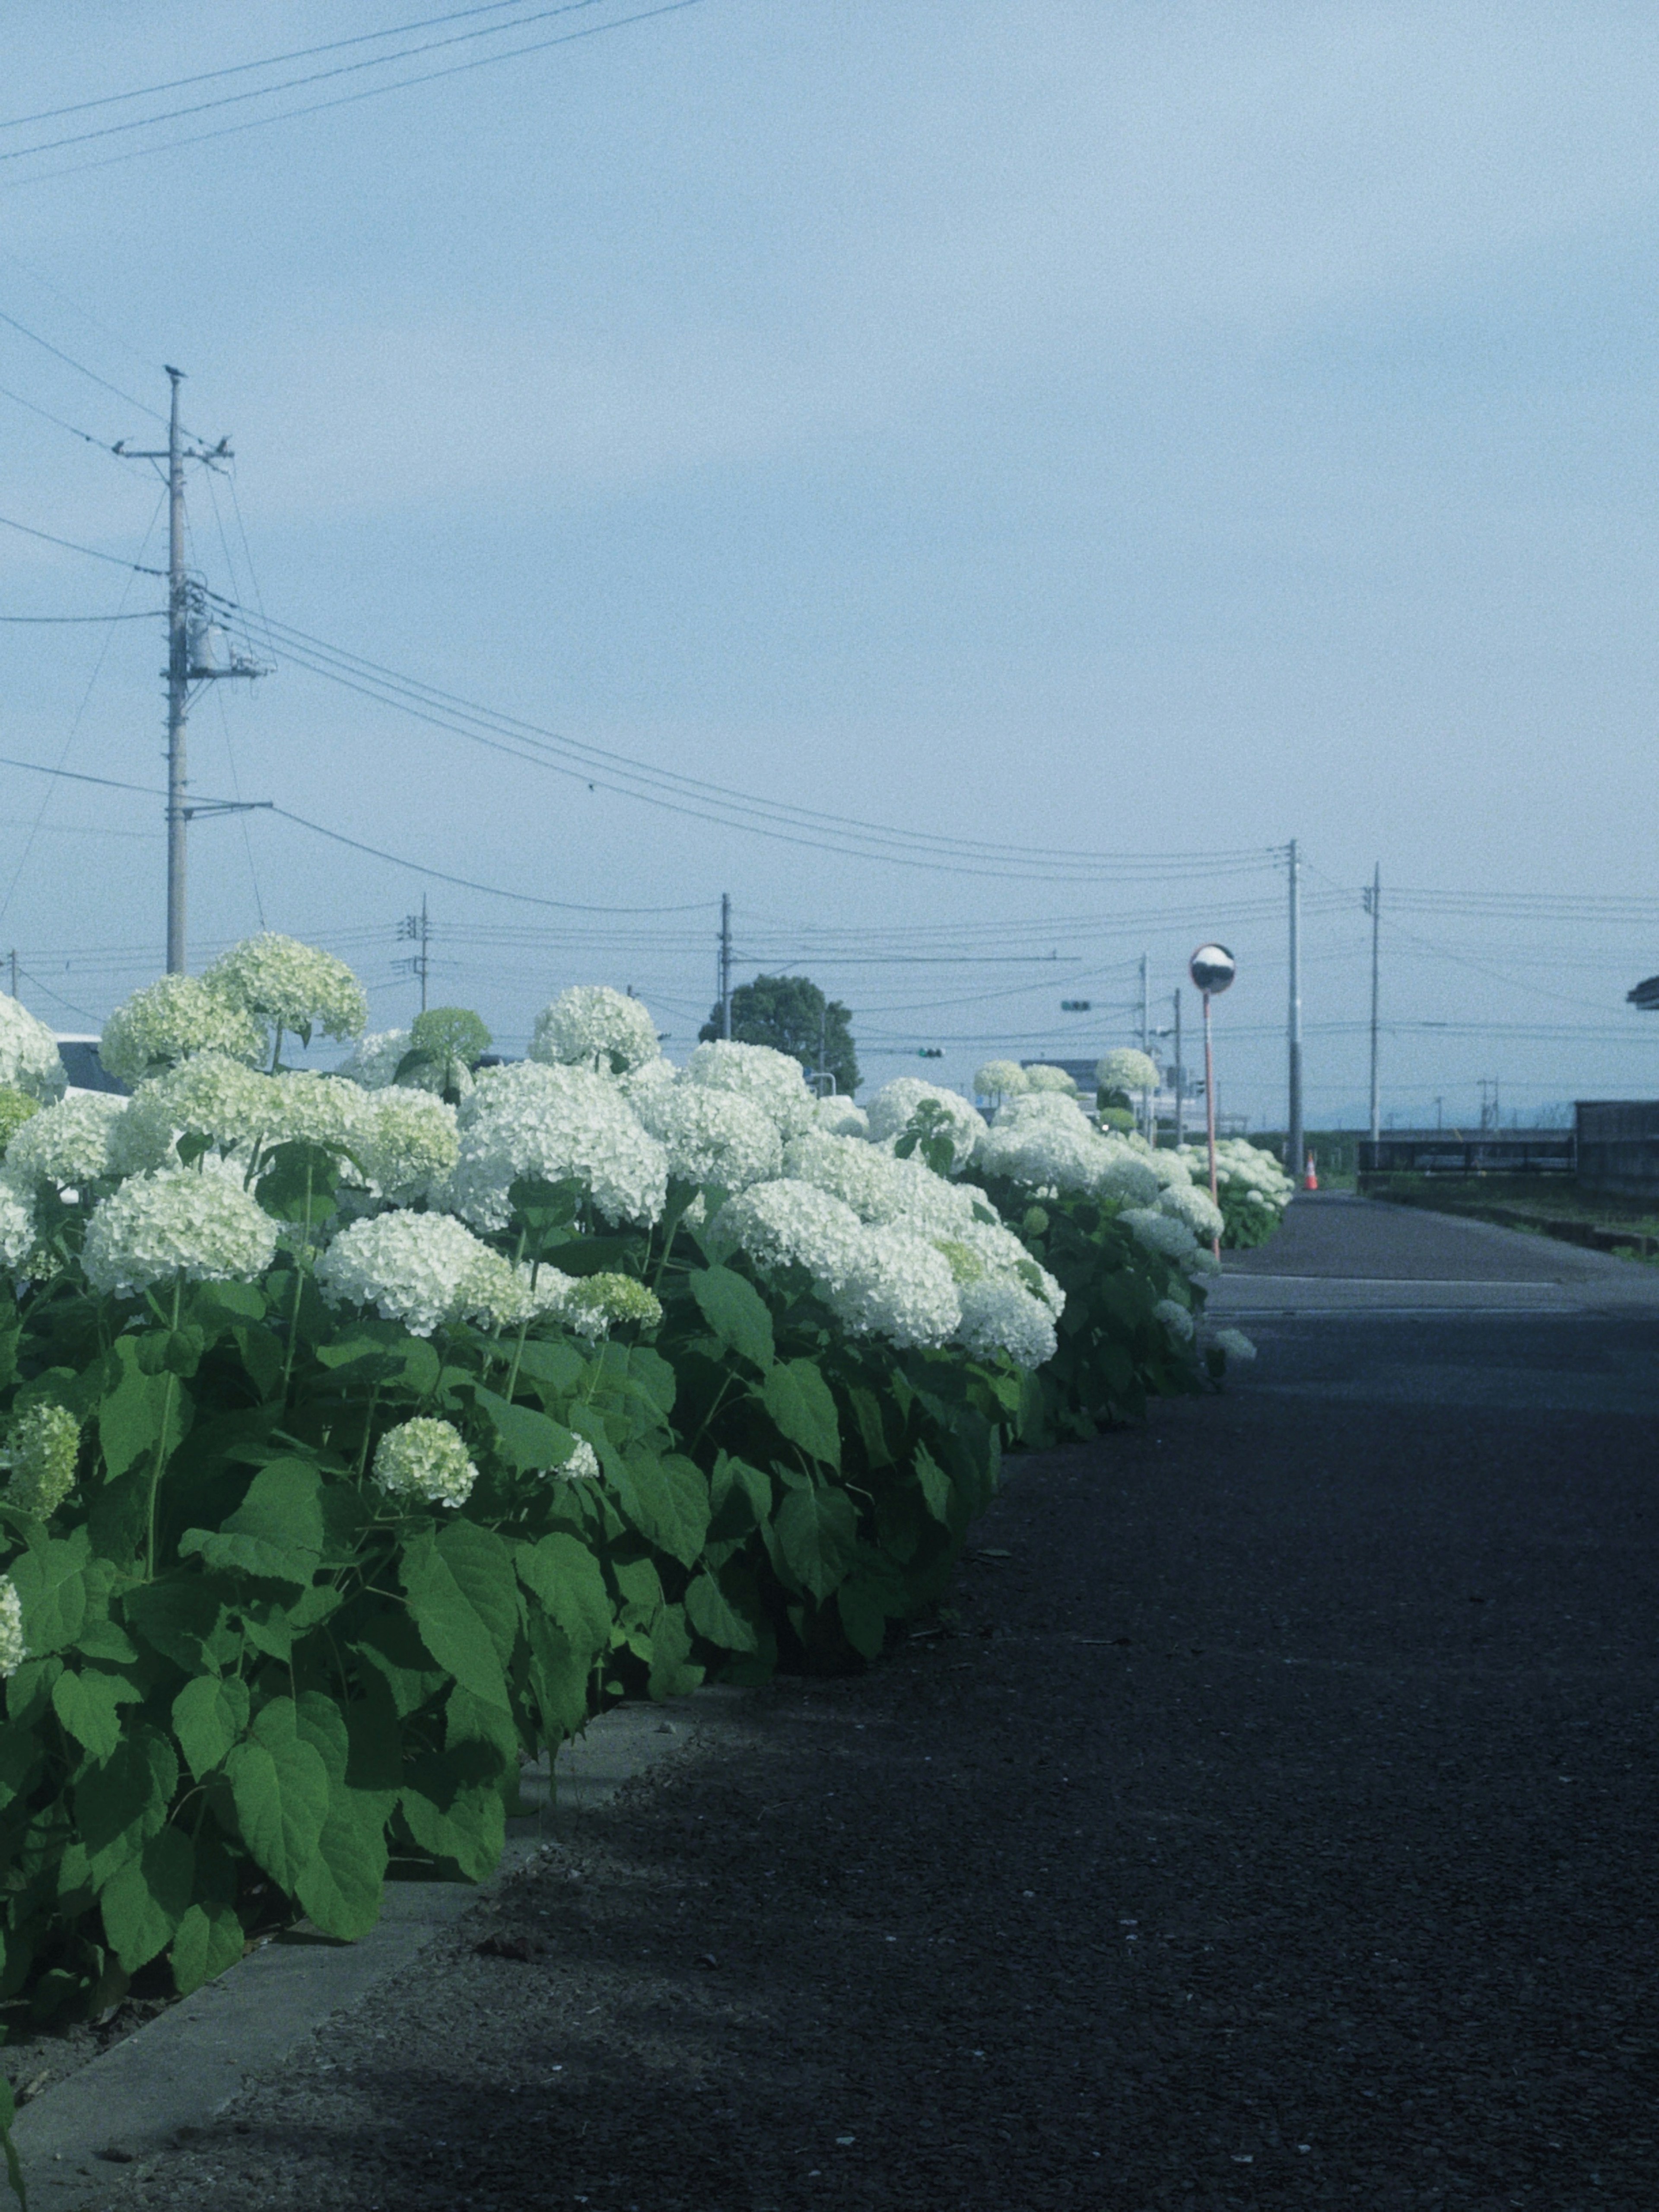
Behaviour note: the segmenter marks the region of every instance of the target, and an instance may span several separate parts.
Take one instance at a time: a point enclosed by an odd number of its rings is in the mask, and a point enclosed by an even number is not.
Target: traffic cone
[[[1303,1186],[1304,1191],[1316,1192],[1320,1188],[1314,1152],[1310,1150],[1307,1152]]]

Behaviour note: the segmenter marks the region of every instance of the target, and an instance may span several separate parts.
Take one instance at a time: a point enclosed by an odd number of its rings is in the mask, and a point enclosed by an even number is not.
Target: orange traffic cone
[[[1303,1187],[1305,1191],[1316,1192],[1319,1188],[1315,1155],[1310,1149],[1307,1153]]]

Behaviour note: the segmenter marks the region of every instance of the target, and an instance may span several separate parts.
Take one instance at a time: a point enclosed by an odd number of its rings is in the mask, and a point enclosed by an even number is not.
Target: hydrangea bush
[[[1225,1248],[1246,1249],[1261,1244],[1273,1234],[1295,1192],[1294,1182],[1269,1152],[1241,1139],[1218,1139],[1216,1148],[1217,1191],[1222,1218],[1221,1242]],[[1194,1181],[1208,1194],[1207,1147],[1187,1146],[1182,1154]]]
[[[141,993],[111,1020],[106,1054],[137,1073],[133,1098],[53,1104],[18,1128],[0,1173],[0,1662],[9,1723],[0,1743],[0,1998],[45,2017],[107,2007],[136,1976],[187,1990],[239,1956],[250,1933],[298,1910],[340,1938],[371,1926],[393,1859],[480,1876],[496,1862],[521,1760],[553,1749],[607,1700],[874,1658],[894,1627],[941,1596],[972,1522],[994,1494],[1002,1450],[1132,1414],[1151,1393],[1199,1388],[1203,1216],[1181,1163],[1100,1135],[1059,1091],[1012,1095],[991,1123],[937,1085],[890,1085],[870,1113],[823,1111],[784,1055],[720,1041],[670,1069],[639,1003],[610,991],[567,993],[537,1023],[538,1058],[484,1070],[452,1100],[395,1079],[407,1055],[374,1040],[339,1076],[279,1073],[282,1032],[362,1028],[361,992],[328,957],[269,936],[226,955],[198,994]]]

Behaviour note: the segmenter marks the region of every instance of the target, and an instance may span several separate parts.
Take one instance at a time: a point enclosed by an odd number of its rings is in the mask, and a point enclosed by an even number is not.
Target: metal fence
[[[1565,1129],[1506,1129],[1473,1132],[1440,1129],[1392,1131],[1375,1140],[1360,1139],[1357,1148],[1360,1174],[1413,1173],[1470,1176],[1479,1174],[1571,1174],[1577,1163],[1575,1131]]]
[[[1587,1190],[1621,1196],[1659,1198],[1659,1102],[1579,1102],[1575,1108],[1579,1179]]]

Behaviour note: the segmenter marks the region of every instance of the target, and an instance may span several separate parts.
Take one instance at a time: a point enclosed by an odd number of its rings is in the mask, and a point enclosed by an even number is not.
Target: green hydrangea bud
[[[75,1486],[81,1426],[73,1415],[61,1406],[42,1401],[28,1407],[13,1422],[8,1441],[12,1469],[6,1493],[8,1502],[18,1510],[44,1521],[51,1516]]]
[[[0,1153],[3,1153],[12,1137],[21,1124],[40,1110],[40,1102],[18,1089],[9,1086],[0,1086]]]
[[[453,1425],[438,1418],[417,1417],[389,1430],[380,1439],[374,1456],[374,1480],[394,1500],[416,1500],[456,1507],[464,1503],[477,1479],[477,1469],[469,1458],[464,1440]]]
[[[565,1299],[565,1314],[573,1329],[592,1339],[619,1323],[635,1322],[649,1328],[661,1321],[662,1307],[653,1293],[633,1278],[613,1273],[600,1273],[578,1280]]]
[[[1031,1206],[1025,1212],[1022,1224],[1025,1234],[1031,1236],[1040,1236],[1046,1233],[1050,1224],[1049,1217],[1046,1210],[1039,1206]]]

